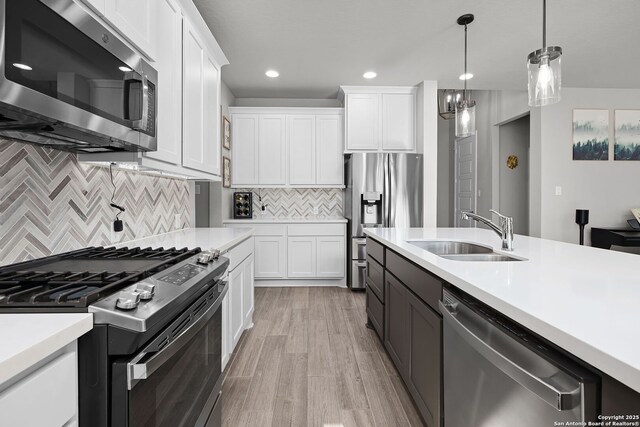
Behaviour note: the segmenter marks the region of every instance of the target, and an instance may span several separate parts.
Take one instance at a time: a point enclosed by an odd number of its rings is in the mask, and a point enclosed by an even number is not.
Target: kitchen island
[[[384,247],[387,261],[397,259],[405,260],[408,267],[424,270],[447,286],[452,286],[478,300],[547,341],[603,373],[603,398],[605,393],[605,378],[610,377],[618,381],[624,395],[640,399],[640,358],[640,331],[637,326],[640,322],[640,275],[638,271],[640,260],[637,255],[609,251],[554,241],[515,235],[513,252],[502,251],[500,238],[491,231],[483,229],[426,228],[422,229],[380,229],[365,229],[365,234],[373,241],[373,275],[380,275],[383,255],[378,248]],[[495,252],[515,257],[517,261],[495,262],[463,261],[443,258],[411,243],[411,241],[435,241],[469,242],[489,247]],[[382,303],[390,304],[386,286]],[[438,301],[432,301],[429,308],[438,310]],[[436,289],[436,300],[442,298]],[[426,296],[421,300],[430,302]]]

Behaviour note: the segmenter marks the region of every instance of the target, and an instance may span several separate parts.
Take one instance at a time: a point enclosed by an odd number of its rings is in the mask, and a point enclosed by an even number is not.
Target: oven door
[[[196,301],[161,333],[140,353],[128,361],[116,362],[113,367],[112,426],[143,427],[188,427],[199,426],[216,427],[221,425],[220,415],[222,374],[221,370],[222,300],[226,294],[227,282],[220,282]]]
[[[0,53],[0,101],[3,111],[2,127],[18,131],[44,133],[47,129],[50,134],[62,134],[57,127],[60,122],[68,129],[92,132],[122,143],[123,147],[150,150],[156,150],[155,125],[155,100],[157,73],[140,55],[125,44],[73,0],[0,0]],[[72,131],[67,130],[68,137],[73,138]]]

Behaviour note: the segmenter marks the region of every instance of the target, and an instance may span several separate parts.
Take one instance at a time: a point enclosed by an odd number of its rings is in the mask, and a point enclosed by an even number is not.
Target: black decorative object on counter
[[[583,209],[576,209],[576,216],[575,221],[579,226],[580,230],[579,241],[580,245],[584,245],[584,229],[585,225],[589,223],[589,210]]]
[[[234,219],[252,219],[252,192],[233,192],[233,211]]]

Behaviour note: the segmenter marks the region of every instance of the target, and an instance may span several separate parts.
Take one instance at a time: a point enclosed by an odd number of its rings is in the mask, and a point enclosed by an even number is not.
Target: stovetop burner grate
[[[58,307],[71,308],[85,308],[92,303],[124,287],[135,283],[182,261],[200,252],[199,248],[193,249],[135,248],[94,247],[24,262],[0,268],[0,308]]]

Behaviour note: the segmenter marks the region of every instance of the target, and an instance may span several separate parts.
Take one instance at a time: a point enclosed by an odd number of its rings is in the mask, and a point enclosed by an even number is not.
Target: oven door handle
[[[224,282],[223,290],[221,293],[208,309],[201,313],[199,317],[187,328],[183,331],[163,349],[156,353],[143,363],[137,363],[142,359],[149,354],[143,351],[127,364],[127,386],[130,391],[138,381],[147,379],[191,340],[213,316],[220,307],[228,289],[228,282]]]

